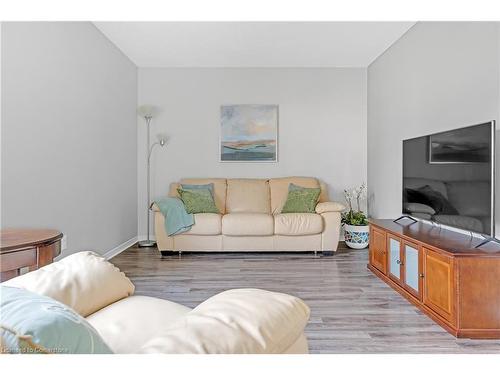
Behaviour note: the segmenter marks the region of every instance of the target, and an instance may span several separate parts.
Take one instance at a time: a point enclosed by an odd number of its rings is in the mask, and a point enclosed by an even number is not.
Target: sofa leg
[[[317,250],[314,250],[314,256],[317,256]]]

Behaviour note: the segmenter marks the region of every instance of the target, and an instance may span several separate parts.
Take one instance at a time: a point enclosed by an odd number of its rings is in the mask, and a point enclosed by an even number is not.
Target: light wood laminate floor
[[[110,260],[129,276],[136,286],[136,294],[163,298],[192,307],[220,292],[232,288],[258,288],[287,293],[300,297],[311,307],[311,317],[306,329],[311,353],[500,353],[500,340],[475,340],[454,338],[388,286],[366,269],[368,250],[353,250],[341,249],[333,256],[316,256],[312,253],[185,253],[162,258],[156,249],[141,249],[133,247]]]

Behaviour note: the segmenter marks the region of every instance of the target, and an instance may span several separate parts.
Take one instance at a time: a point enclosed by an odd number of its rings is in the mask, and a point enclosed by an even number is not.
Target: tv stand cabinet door
[[[388,264],[387,275],[395,282],[400,285],[402,285],[403,276],[402,261],[402,239],[401,239],[388,233],[387,238]]]
[[[404,240],[402,244],[403,250],[402,264],[404,279],[404,285],[405,289],[419,300],[422,301],[423,272],[422,261],[422,251],[418,245]]]
[[[456,325],[456,320],[455,313],[456,309],[455,302],[456,293],[455,286],[455,279],[454,258],[424,247],[423,249],[424,255],[424,288],[423,300],[424,304],[454,326]]]
[[[369,257],[370,265],[376,268],[380,271],[385,275],[387,270],[386,242],[386,233],[383,231],[371,226],[370,237],[370,242],[369,251],[370,255]]]

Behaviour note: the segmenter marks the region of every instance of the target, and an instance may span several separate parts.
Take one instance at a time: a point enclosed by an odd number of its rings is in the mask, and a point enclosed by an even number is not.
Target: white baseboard
[[[119,254],[136,243],[137,241],[138,243],[138,236],[136,236],[119,245],[103,254],[104,258],[108,260]]]

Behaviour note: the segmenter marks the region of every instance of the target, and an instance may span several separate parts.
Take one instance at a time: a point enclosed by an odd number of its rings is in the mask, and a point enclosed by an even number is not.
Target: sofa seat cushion
[[[260,213],[234,213],[224,215],[222,219],[222,234],[230,236],[270,236],[274,234],[274,220],[272,215]]]
[[[263,354],[284,353],[301,338],[310,313],[308,306],[299,298],[284,294],[255,289],[233,289],[218,294],[205,301],[183,317],[171,325],[158,330],[157,336],[143,346],[139,352],[143,353],[192,354]]]
[[[282,214],[278,214],[274,215],[274,220],[275,234],[280,235],[296,236],[318,234],[323,231],[323,221],[321,215],[313,213],[286,213]]]
[[[185,235],[220,235],[222,226],[222,215],[213,213],[200,213],[198,214],[194,214],[194,220],[195,224],[188,231],[183,233]]]
[[[146,296],[131,296],[106,307],[87,317],[87,322],[95,328],[101,336],[106,344],[112,349],[114,353],[121,354],[137,353],[144,344],[158,335],[158,331],[163,327],[172,323],[186,314],[192,309],[179,304],[165,300]]]

